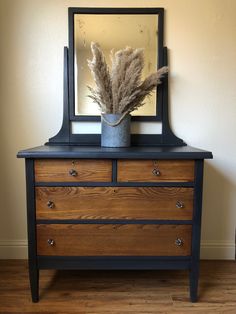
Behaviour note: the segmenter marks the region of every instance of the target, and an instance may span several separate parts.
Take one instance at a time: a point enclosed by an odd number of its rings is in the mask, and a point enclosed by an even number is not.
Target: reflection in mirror
[[[143,78],[156,71],[158,58],[157,53],[158,49],[157,45],[158,41],[157,27],[158,23],[158,15],[132,14],[126,14],[122,15],[114,14],[110,15],[104,14],[74,14],[74,59],[75,91],[75,115],[87,115],[91,116],[100,114],[98,106],[88,97],[89,94],[88,85],[94,87],[94,82],[87,64],[87,60],[91,58],[91,51],[90,46],[91,42],[98,42],[105,55],[107,61],[109,65],[110,57],[110,53],[113,48],[116,51],[129,46],[133,48],[144,48],[145,65],[143,72]],[[132,115],[143,116],[154,116],[157,114],[156,109],[156,91],[145,99],[145,105],[132,113]]]

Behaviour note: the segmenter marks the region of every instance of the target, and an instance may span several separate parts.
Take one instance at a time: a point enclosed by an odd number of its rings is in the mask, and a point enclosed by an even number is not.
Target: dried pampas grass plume
[[[89,86],[88,87],[91,93],[92,94],[88,96],[91,98],[98,104],[102,112],[108,112],[112,111],[112,93],[111,80],[109,70],[104,55],[99,46],[99,45],[92,42],[91,44],[91,48],[93,56],[93,60],[88,60],[88,65],[90,69],[97,87],[97,89],[95,90]]]
[[[88,97],[92,98],[94,102],[98,104],[102,114],[109,113],[117,114],[118,113],[123,115],[116,125],[120,123],[126,115],[144,105],[144,101],[145,97],[151,94],[151,93],[157,85],[161,84],[161,79],[168,71],[168,67],[162,67],[156,72],[148,76],[145,80],[141,82],[141,77],[144,64],[144,52],[142,48],[135,49],[130,47],[120,50],[115,53],[111,53],[112,68],[110,72],[103,53],[98,44],[92,42],[91,47],[93,58],[92,60],[88,60],[88,64],[94,79],[96,85],[96,89],[89,86],[88,87],[91,93]]]

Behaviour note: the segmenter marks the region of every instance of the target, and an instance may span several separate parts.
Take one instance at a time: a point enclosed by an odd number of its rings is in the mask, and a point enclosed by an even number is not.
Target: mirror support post
[[[169,113],[168,92],[168,73],[167,75],[163,80],[163,97],[162,101],[163,105],[162,112],[163,112],[162,121],[162,144],[172,145],[185,146],[187,145],[183,140],[174,135],[173,131],[171,129],[169,121]],[[164,66],[168,66],[168,52],[167,47],[163,47],[163,64]]]
[[[64,47],[64,63],[63,84],[63,120],[61,128],[59,132],[54,137],[50,138],[48,142],[44,144],[46,145],[69,144],[70,142],[70,134],[71,130],[70,129],[69,108],[69,85],[68,64],[68,47]]]

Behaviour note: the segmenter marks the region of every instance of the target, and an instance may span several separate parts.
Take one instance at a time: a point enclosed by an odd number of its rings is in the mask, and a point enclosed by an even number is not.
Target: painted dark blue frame
[[[75,102],[74,79],[74,14],[108,14],[110,15],[115,14],[119,14],[123,15],[128,14],[139,14],[158,15],[158,55],[157,62],[158,68],[163,67],[163,45],[164,13],[164,8],[68,8],[69,16],[69,95],[70,103],[69,101],[70,111],[70,121],[101,121],[101,116],[79,115],[75,115]],[[150,116],[131,116],[132,121],[162,121],[162,109],[163,103],[162,92],[163,86],[161,85],[157,87],[156,108],[156,115]]]
[[[113,148],[109,148],[97,146],[81,146],[59,145],[45,145],[23,150],[18,152],[17,157],[20,158],[57,158],[74,159],[78,158],[99,159],[151,159],[155,160],[162,159],[208,159],[213,157],[211,152],[188,146],[181,146],[175,147],[171,146],[167,147],[160,146],[144,147]]]
[[[42,269],[141,269],[184,269],[189,270],[190,290],[190,298],[192,302],[196,302],[198,293],[199,264],[200,252],[201,219],[202,209],[203,160],[198,158],[197,152],[195,158],[195,178],[194,182],[182,183],[181,185],[187,187],[194,187],[194,194],[193,215],[192,220],[151,220],[119,219],[105,220],[101,219],[89,220],[36,220],[35,186],[57,186],[62,184],[60,183],[35,182],[34,173],[34,155],[29,156],[26,160],[27,205],[28,235],[29,271],[30,282],[32,298],[32,302],[38,302],[39,298],[39,270]],[[37,255],[37,251],[36,224],[54,224],[56,223],[91,224],[95,223],[108,224],[171,224],[192,225],[192,247],[190,256],[102,256],[41,256]],[[117,162],[114,158],[112,168],[113,169],[112,180],[108,185],[121,186],[117,181]],[[142,183],[136,182],[132,182],[131,186],[142,186]],[[205,158],[213,158],[209,151]],[[95,186],[103,186],[101,182],[96,182]],[[171,186],[179,186],[179,184],[173,182]],[[149,183],[148,186],[155,185],[154,183]],[[24,157],[21,153],[17,157]],[[128,158],[127,153],[123,157]]]
[[[186,270],[190,269],[191,262],[191,258],[189,256],[183,257],[172,257],[166,256],[157,257],[153,256],[147,257],[134,256],[118,257],[109,256],[103,257],[91,256],[93,257],[61,256],[38,256],[37,259],[39,269],[75,270],[79,269],[80,270]]]

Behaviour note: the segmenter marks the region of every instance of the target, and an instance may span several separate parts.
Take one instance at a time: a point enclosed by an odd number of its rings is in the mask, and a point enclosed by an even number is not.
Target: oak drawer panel
[[[156,225],[126,224],[122,225],[116,224],[58,224],[43,225],[37,225],[37,255],[43,255],[76,256],[163,256],[187,256],[191,254],[191,225]],[[179,246],[176,243],[177,238],[181,240],[183,244]],[[52,246],[47,242],[50,240]]]
[[[37,219],[155,219],[188,220],[192,220],[193,204],[193,196],[194,192],[192,188],[174,187],[107,187],[36,187],[36,213]]]
[[[52,160],[50,159],[46,160],[42,159],[35,160],[35,181],[38,182],[87,182],[91,181],[98,182],[110,182],[112,179],[112,164],[111,160],[78,159],[73,160],[69,159],[56,159]]]
[[[118,182],[130,182],[134,181],[139,182],[167,182],[165,181],[174,182],[194,182],[194,160],[118,160],[117,177]]]

